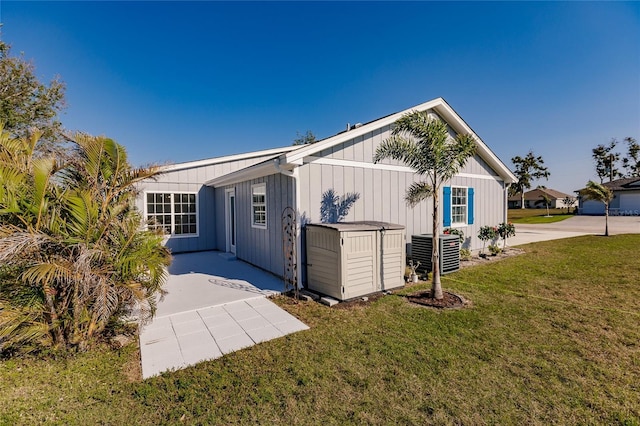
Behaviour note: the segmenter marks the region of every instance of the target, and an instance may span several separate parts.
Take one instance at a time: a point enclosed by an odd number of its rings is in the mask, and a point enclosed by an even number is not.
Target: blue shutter
[[[443,227],[447,227],[451,226],[451,187],[443,187]]]
[[[468,201],[467,199],[468,207],[468,211],[467,216],[469,226],[470,225],[474,223],[474,189],[472,188],[468,188]]]

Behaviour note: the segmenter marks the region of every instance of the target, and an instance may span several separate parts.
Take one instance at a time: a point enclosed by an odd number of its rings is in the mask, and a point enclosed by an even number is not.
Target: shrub
[[[469,249],[465,248],[461,248],[460,251],[460,259],[466,261],[471,260],[471,252]]]
[[[464,233],[460,229],[454,228],[446,228],[443,230],[443,234],[448,235],[457,235],[459,236],[460,244],[462,245],[464,241]]]
[[[495,240],[497,237],[497,229],[496,227],[486,226],[482,226],[479,231],[478,234],[478,238],[482,241],[483,241],[482,253],[484,253],[484,250],[486,242],[491,240]]]
[[[506,242],[507,238],[515,236],[516,233],[514,224],[510,222],[507,223],[503,222],[498,225],[497,232],[499,236],[503,239],[503,247],[506,247]]]
[[[494,256],[500,253],[503,250],[496,244],[490,244],[488,248],[491,254],[492,255]]]

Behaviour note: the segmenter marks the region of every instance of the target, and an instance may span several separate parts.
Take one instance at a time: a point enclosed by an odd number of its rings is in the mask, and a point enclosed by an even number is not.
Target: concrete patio
[[[175,255],[165,289],[169,292],[163,300],[159,302],[156,316],[153,321],[142,329],[140,335],[140,346],[143,378],[151,377],[166,371],[184,368],[202,361],[214,359],[231,352],[298,331],[309,329],[306,325],[267,299],[266,296],[280,293],[283,289],[283,281],[272,275],[223,253],[210,251]]]

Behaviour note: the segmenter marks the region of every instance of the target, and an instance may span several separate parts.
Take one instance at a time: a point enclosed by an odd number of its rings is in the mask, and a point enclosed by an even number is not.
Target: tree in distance
[[[318,141],[315,135],[309,130],[308,130],[302,135],[298,132],[296,132],[296,137],[293,141],[293,145],[303,145],[316,143]]]
[[[584,189],[580,190],[580,195],[586,200],[591,200],[598,201],[604,203],[605,207],[605,236],[609,236],[608,228],[609,206],[614,197],[613,192],[608,188],[602,184],[591,181],[589,181]]]
[[[511,185],[510,190],[511,196],[520,193],[521,201],[521,208],[525,209],[524,198],[524,192],[532,187],[533,180],[540,179],[548,179],[550,174],[548,170],[544,165],[544,159],[540,156],[535,156],[531,150],[525,157],[515,156],[511,160],[516,167],[514,173],[518,180],[517,182]]]
[[[11,56],[11,47],[0,40],[0,123],[4,123],[4,131],[14,138],[29,138],[36,130],[40,135],[36,151],[44,153],[61,150],[60,146],[64,140],[62,125],[58,119],[58,113],[65,107],[65,86],[57,76],[47,84],[40,82],[36,76],[34,64],[28,61],[22,56]]]

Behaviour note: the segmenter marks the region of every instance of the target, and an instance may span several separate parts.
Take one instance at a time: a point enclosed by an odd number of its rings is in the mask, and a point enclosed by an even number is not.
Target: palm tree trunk
[[[436,189],[433,196],[433,221],[432,260],[432,274],[433,272],[432,282],[431,297],[437,299],[443,299],[443,293],[441,285],[439,263],[439,232],[438,197],[438,190]]]
[[[605,236],[609,236],[608,226],[609,208],[608,204],[606,205],[605,206]]]
[[[525,209],[524,188],[523,189],[521,192],[521,209]]]

